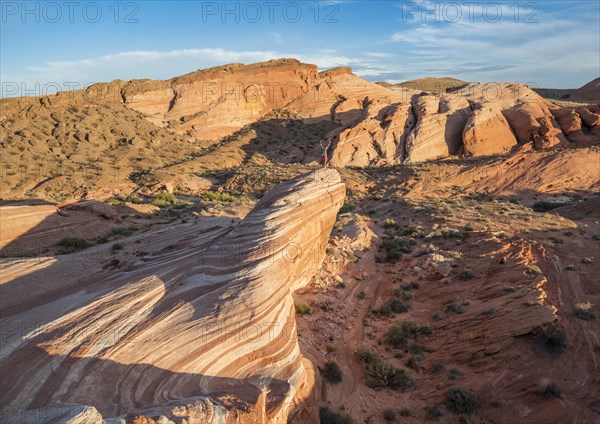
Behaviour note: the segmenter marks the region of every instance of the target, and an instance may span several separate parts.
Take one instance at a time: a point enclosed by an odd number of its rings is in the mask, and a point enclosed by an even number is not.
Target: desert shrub
[[[438,249],[437,247],[432,244],[430,244],[418,250],[414,255],[415,257],[419,257],[436,252]]]
[[[336,221],[333,228],[339,232],[343,231],[344,227],[348,222],[348,221],[345,217],[344,219],[340,219]]]
[[[392,229],[397,228],[398,224],[397,223],[394,219],[390,218],[389,218],[384,221],[384,228],[387,229]]]
[[[543,325],[537,328],[535,332],[535,340],[539,347],[551,354],[556,355],[561,353],[567,348],[566,339],[566,335],[563,330],[557,328],[553,322],[549,324]]]
[[[528,271],[531,274],[536,275],[540,275],[543,273],[540,267],[539,267],[535,265],[531,265],[533,266],[529,266]]]
[[[399,235],[412,237],[413,238],[424,238],[425,236],[425,230],[423,226],[419,225],[410,225],[399,232]]]
[[[391,316],[392,314],[392,310],[388,302],[385,302],[376,310],[374,312],[381,315],[386,316]]]
[[[344,252],[346,256],[349,261],[354,263],[358,261],[359,259],[357,255],[351,250],[348,250]]]
[[[366,293],[364,291],[360,291],[357,295],[357,299],[360,300],[362,300],[366,298]]]
[[[59,251],[60,254],[68,254],[76,252],[85,249],[91,245],[87,241],[80,238],[74,237],[65,237],[59,241],[57,245],[61,248]]]
[[[401,313],[408,312],[409,310],[409,306],[400,301],[395,299],[392,300],[388,301],[388,304],[392,311],[392,312],[397,313]]]
[[[113,251],[115,251],[122,250],[123,248],[122,244],[118,243],[116,243],[112,245],[110,249]]]
[[[479,404],[476,395],[468,389],[456,387],[457,388],[452,388],[446,391],[445,402],[447,409],[456,414],[471,414],[479,408]]]
[[[444,369],[444,367],[442,363],[437,362],[432,365],[431,372],[435,374],[442,372]]]
[[[576,270],[575,269],[575,266],[572,264],[568,264],[570,265],[565,266],[565,270],[572,271]]]
[[[111,229],[111,231],[110,235],[113,236],[129,236],[133,234],[134,234],[134,232],[138,230],[138,228],[134,226],[128,226],[126,227],[115,227]]]
[[[116,196],[107,200],[107,204],[108,203],[112,205],[122,205],[128,202],[131,203],[136,204],[140,204],[142,203],[142,199],[140,197],[136,196]]]
[[[395,421],[397,417],[395,411],[392,409],[387,409],[383,411],[383,416],[386,421]]]
[[[474,225],[470,223],[468,223],[465,227],[465,231],[474,231]]]
[[[396,348],[407,347],[409,339],[415,339],[423,335],[427,335],[432,333],[432,330],[428,327],[419,325],[413,321],[407,320],[400,320],[393,324],[386,333],[385,338],[387,343]]]
[[[346,413],[342,413],[336,412],[332,410],[327,406],[322,406],[319,411],[320,419],[320,424],[353,424],[354,422],[351,416]]]
[[[366,363],[370,363],[376,361],[379,357],[377,353],[372,349],[364,346],[360,346],[355,353],[356,358],[359,360]]]
[[[166,191],[164,191],[160,193],[152,200],[152,204],[159,207],[166,207],[174,204],[178,201],[175,195]]]
[[[414,383],[413,379],[403,370],[394,366],[386,361],[382,358],[378,358],[378,359],[369,363],[368,364],[366,369],[367,377],[366,383],[368,387],[375,388],[388,388],[399,391],[403,391],[411,387]]]
[[[404,417],[408,417],[412,415],[412,413],[408,407],[404,407],[400,409],[400,416]]]
[[[299,302],[295,304],[295,308],[296,312],[297,313],[301,315],[309,314],[311,310],[310,306],[307,304],[303,302]]]
[[[554,383],[548,383],[543,385],[540,391],[540,395],[544,398],[560,397],[562,393],[559,387]]]
[[[207,201],[222,202],[226,203],[237,202],[246,202],[250,200],[246,195],[236,196],[226,192],[208,191],[202,194],[202,198]]]
[[[460,314],[464,313],[464,308],[462,305],[452,302],[447,305],[447,311],[449,311],[453,312],[457,314]]]
[[[323,369],[323,374],[326,380],[330,383],[336,384],[341,382],[343,377],[342,372],[338,364],[334,361],[327,361]]]
[[[586,320],[594,320],[596,317],[594,313],[591,309],[592,305],[590,302],[580,302],[575,305],[575,314],[578,318]]]
[[[458,275],[459,278],[464,281],[472,279],[476,276],[475,275],[472,270],[468,269],[463,269]]]
[[[449,228],[443,224],[430,233],[424,236],[424,239],[428,240],[433,239],[442,238],[440,237],[447,238],[457,238],[461,239],[464,238],[464,234],[459,231],[455,229]]]
[[[121,263],[119,259],[113,259],[103,266],[104,269],[115,269],[120,267],[121,265]]]
[[[449,371],[448,375],[451,380],[455,380],[459,378],[462,374],[460,370],[456,368],[451,368]]]
[[[408,291],[419,289],[420,287],[419,283],[415,282],[411,282],[411,283],[402,286],[402,288],[403,290]]]
[[[426,416],[426,418],[431,421],[436,421],[440,419],[443,415],[443,413],[440,406],[438,405],[430,405],[425,408]]]
[[[381,306],[377,311],[379,313],[385,316],[389,316],[393,313],[404,313],[409,311],[409,306],[396,299],[392,299],[387,301],[383,304]]]
[[[341,214],[350,212],[356,209],[356,205],[353,204],[349,202],[344,202],[338,213]]]
[[[411,253],[416,242],[416,241],[412,239],[408,239],[404,237],[397,236],[393,236],[384,238],[383,242],[383,246],[386,251],[386,260],[391,263],[400,259],[404,253]]]
[[[413,294],[406,290],[402,289],[395,289],[393,293],[395,296],[399,297],[403,300],[405,301],[412,300],[414,296],[413,295]]]
[[[113,205],[122,205],[124,202],[120,196],[116,196],[118,197],[114,197],[107,200],[107,203]]]

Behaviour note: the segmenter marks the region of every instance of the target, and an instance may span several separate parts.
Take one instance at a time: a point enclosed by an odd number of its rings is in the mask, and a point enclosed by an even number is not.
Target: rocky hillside
[[[291,58],[250,65],[234,64],[200,71],[165,81],[137,80],[97,84],[87,89],[38,98],[5,99],[1,101],[0,135],[3,160],[0,174],[3,182],[0,194],[3,198],[42,198],[56,201],[84,197],[105,198],[141,190],[151,192],[165,186],[191,192],[207,189],[207,181],[198,179],[208,172],[248,163],[295,164],[322,163],[325,159],[336,166],[380,166],[409,162],[417,162],[448,156],[461,157],[500,154],[514,150],[580,146],[598,143],[600,115],[597,105],[573,108],[559,107],[543,99],[527,87],[512,83],[463,85],[435,94],[398,86],[386,87],[363,80],[346,67],[319,73],[316,66],[304,64]]]
[[[577,89],[572,92],[569,98],[571,101],[585,103],[600,103],[600,78],[596,78],[583,86]]]

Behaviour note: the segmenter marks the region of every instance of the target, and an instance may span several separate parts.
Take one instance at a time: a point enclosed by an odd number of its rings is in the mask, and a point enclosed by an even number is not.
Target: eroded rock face
[[[129,84],[122,90],[124,102],[128,107],[143,113],[154,123],[161,126],[166,126],[179,133],[186,133],[199,139],[214,140],[232,133],[245,125],[256,121],[269,112],[282,107],[307,91],[317,83],[317,66],[305,64],[293,59],[283,59],[274,61],[249,65],[234,64],[200,71],[165,81],[135,81]]]
[[[464,128],[462,137],[463,143],[463,154],[469,156],[489,155],[501,153],[505,153],[517,145],[517,141],[507,121],[504,117],[501,112],[493,108],[485,108],[481,107],[474,110],[472,114],[470,115]],[[496,142],[489,142],[494,139]]]
[[[14,415],[58,405],[91,405],[103,418],[119,417],[130,422],[218,423],[233,422],[283,422],[303,402],[309,403],[315,391],[312,366],[299,353],[292,290],[305,285],[322,263],[328,237],[345,195],[345,187],[335,169],[323,169],[292,179],[266,194],[240,224],[187,226],[156,236],[160,253],[139,258],[118,269],[103,268],[104,261],[85,251],[70,257],[29,259],[10,263],[4,271],[1,289],[2,325],[6,330],[1,353],[3,416]],[[303,411],[302,417],[316,423],[316,408]]]
[[[527,87],[512,83],[497,84],[471,84],[437,96],[389,88],[390,94],[383,95],[376,90],[356,113],[352,121],[330,136],[333,140],[330,159],[337,166],[363,166],[382,165],[404,161],[416,162],[448,156],[473,156],[505,153],[519,145],[530,145],[536,149],[543,149],[559,145],[567,145],[571,142],[599,144],[595,107],[572,109],[559,107],[543,99]],[[388,117],[385,124],[372,118],[381,115]],[[386,110],[403,111],[395,116],[387,114]],[[389,139],[393,142],[384,144],[393,148],[382,148],[382,141]],[[394,137],[389,137],[390,128]]]
[[[365,107],[363,115],[356,119],[354,124],[328,135],[328,143],[334,146],[332,153],[331,164],[338,166],[368,166],[375,162],[382,164],[395,164],[402,153],[405,142],[406,127],[412,127],[414,123],[414,118],[408,105],[395,103],[390,103],[390,98],[382,98],[368,103]],[[365,144],[365,139],[371,142]]]
[[[559,107],[547,101],[525,86],[513,83],[468,84],[438,95],[433,95],[395,86],[386,87],[365,82],[347,69],[319,73],[320,83],[286,106],[308,121],[329,119],[341,126],[326,137],[329,158],[334,166],[362,166],[387,165],[404,161],[422,161],[448,156],[472,156],[505,153],[520,145],[529,145],[537,150],[572,143],[600,144],[595,107],[571,109]]]
[[[421,161],[451,154],[458,154],[461,147],[462,132],[470,111],[469,102],[463,97],[443,97],[439,99],[435,96],[420,96],[413,104],[413,109],[417,118],[417,123],[414,130],[409,134],[407,138],[405,159],[412,161]]]

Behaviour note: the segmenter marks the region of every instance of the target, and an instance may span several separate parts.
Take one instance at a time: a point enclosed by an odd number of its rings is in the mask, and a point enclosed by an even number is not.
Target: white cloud
[[[95,82],[149,78],[156,79],[166,79],[201,69],[237,62],[252,63],[287,57],[293,57],[305,63],[317,64],[320,70],[343,66],[350,66],[360,71],[371,68],[371,75],[377,72],[383,72],[377,64],[364,57],[351,57],[338,54],[334,49],[318,49],[308,54],[300,54],[292,52],[270,51],[235,51],[218,48],[204,48],[202,49],[181,49],[166,51],[127,51],[108,54],[93,58],[54,61],[28,67],[23,75],[2,75],[2,97],[18,95],[41,95],[54,93],[57,89],[64,90],[83,88]]]
[[[380,58],[388,58],[393,57],[393,54],[391,53],[377,52],[365,52],[365,55],[369,57]]]
[[[94,58],[54,61],[27,67],[26,72],[20,75],[2,75],[1,97],[19,95],[37,95],[50,94],[56,91],[57,87],[63,90],[81,88],[96,82],[111,81],[115,79],[138,79],[142,78],[165,79],[191,72],[195,70],[236,62],[251,63],[286,57],[290,57],[274,51],[235,51],[218,48],[205,48],[201,49],[181,49],[166,51],[130,51],[108,54]]]
[[[404,25],[400,30],[392,34],[389,40],[403,50],[406,55],[402,65],[397,68],[415,78],[431,74],[454,76],[469,80],[534,82],[539,86],[551,86],[574,87],[597,76],[599,62],[600,40],[590,35],[599,31],[592,28],[593,20],[574,21],[556,14],[540,14],[536,15],[538,23],[514,22],[513,17],[493,23],[482,20],[471,22],[467,19],[454,23]],[[589,25],[589,31],[582,29]]]

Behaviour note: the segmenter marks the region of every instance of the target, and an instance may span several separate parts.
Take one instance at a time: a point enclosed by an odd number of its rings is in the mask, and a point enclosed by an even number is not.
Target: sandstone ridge
[[[14,416],[6,422],[46,422],[39,411],[55,408],[56,417],[69,416],[56,422],[113,422],[155,422],[172,422],[239,423],[307,422],[316,420],[313,397],[318,395],[311,364],[299,352],[292,290],[304,286],[322,263],[328,238],[346,191],[335,169],[321,169],[290,180],[264,196],[244,219],[235,225],[228,220],[206,219],[199,225],[187,224],[150,234],[144,243],[151,243],[158,253],[140,257],[117,271],[91,259],[101,255],[102,251],[85,251],[70,257],[24,259],[5,264],[1,294],[3,328],[12,328],[3,342],[1,364],[3,417]],[[298,416],[299,404],[306,404]]]

